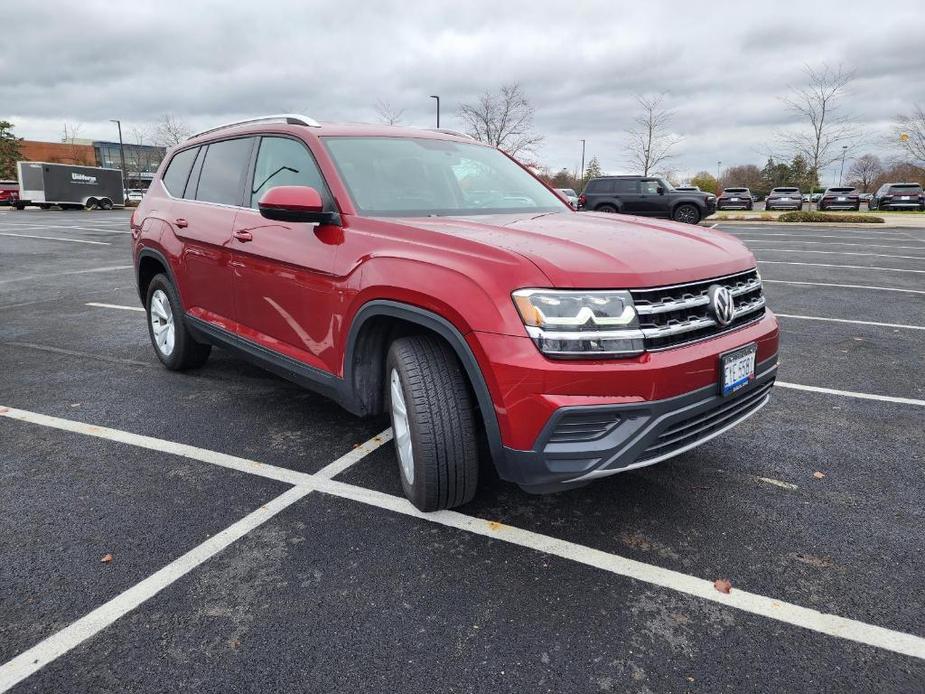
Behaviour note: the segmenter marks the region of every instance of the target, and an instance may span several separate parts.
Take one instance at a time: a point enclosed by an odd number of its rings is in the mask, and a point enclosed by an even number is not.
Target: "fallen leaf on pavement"
[[[825,473],[818,471],[817,471],[813,473],[813,477],[816,479],[822,479],[826,477]]]
[[[716,590],[720,592],[725,594],[729,594],[732,586],[731,582],[727,579],[718,579],[714,581],[714,586]]]
[[[113,558],[111,554],[107,554],[102,557],[100,561],[103,563],[111,563]]]

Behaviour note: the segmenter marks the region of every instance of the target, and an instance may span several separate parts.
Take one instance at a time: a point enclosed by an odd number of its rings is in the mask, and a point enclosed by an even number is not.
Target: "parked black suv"
[[[925,210],[925,194],[921,185],[917,183],[887,183],[880,187],[868,201],[868,209],[873,210]]]
[[[590,179],[579,198],[579,209],[602,212],[669,218],[679,222],[695,224],[715,211],[715,195],[701,192],[676,190],[662,178],[638,176],[608,176]]]

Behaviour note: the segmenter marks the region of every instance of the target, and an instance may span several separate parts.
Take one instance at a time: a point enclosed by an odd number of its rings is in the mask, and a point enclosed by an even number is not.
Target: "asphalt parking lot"
[[[127,212],[0,212],[0,509],[0,691],[207,691],[906,692],[925,691],[925,229],[720,225],[751,246],[782,328],[780,383],[763,414],[681,457],[556,496],[530,496],[499,480],[484,484],[474,502],[453,512],[421,515],[402,499],[386,420],[357,420],[326,400],[216,350],[204,369],[180,375],[162,369],[151,348],[131,269]],[[728,596],[713,588],[716,578],[732,582]]]

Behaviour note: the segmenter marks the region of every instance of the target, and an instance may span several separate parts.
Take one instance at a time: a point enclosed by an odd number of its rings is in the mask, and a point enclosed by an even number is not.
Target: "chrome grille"
[[[729,276],[662,288],[631,290],[632,295],[644,337],[646,350],[651,351],[669,348],[683,344],[709,338],[739,328],[760,318],[765,312],[765,300],[759,275],[756,268],[748,271]],[[726,286],[734,296],[735,316],[731,323],[723,327],[716,321],[709,308],[708,289],[715,284]]]

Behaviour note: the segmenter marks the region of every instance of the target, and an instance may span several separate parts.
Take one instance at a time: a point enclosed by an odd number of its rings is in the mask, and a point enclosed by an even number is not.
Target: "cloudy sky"
[[[578,167],[581,137],[608,173],[627,172],[625,131],[636,112],[634,94],[667,92],[666,103],[676,110],[673,127],[683,138],[672,166],[682,175],[731,163],[763,163],[779,131],[795,124],[779,97],[803,81],[802,66],[840,63],[857,71],[844,111],[855,120],[863,137],[857,150],[889,154],[888,131],[893,115],[925,101],[925,12],[920,1],[895,3],[882,12],[868,2],[781,3],[577,2],[455,0],[451,3],[434,2],[267,0],[256,2],[47,0],[21,3],[5,16],[0,45],[0,117],[13,121],[19,137],[60,141],[64,123],[79,123],[81,138],[116,139],[112,118],[121,118],[126,133],[169,112],[196,128],[263,113],[298,112],[329,121],[375,121],[377,98],[403,110],[406,125],[433,126],[433,93],[442,96],[444,127],[463,127],[456,117],[457,106],[505,82],[519,82],[536,108],[536,130],[546,138],[536,157],[552,169]]]

